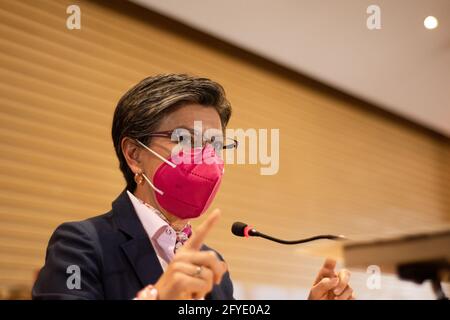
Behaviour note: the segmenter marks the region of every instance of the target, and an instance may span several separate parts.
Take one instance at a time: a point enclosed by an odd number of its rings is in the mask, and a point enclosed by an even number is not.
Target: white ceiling
[[[304,0],[226,0],[131,0],[137,3],[255,53],[344,91],[373,103],[444,134],[450,137],[450,0],[444,0]],[[381,29],[371,31],[366,28],[367,6],[377,4],[381,9]],[[439,21],[438,29],[426,30],[422,23],[427,15],[435,15]]]

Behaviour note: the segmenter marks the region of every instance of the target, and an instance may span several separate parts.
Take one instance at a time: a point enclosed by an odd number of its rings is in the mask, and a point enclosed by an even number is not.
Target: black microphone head
[[[245,235],[245,229],[247,226],[248,225],[242,222],[234,222],[231,228],[232,233],[237,236],[244,237]]]

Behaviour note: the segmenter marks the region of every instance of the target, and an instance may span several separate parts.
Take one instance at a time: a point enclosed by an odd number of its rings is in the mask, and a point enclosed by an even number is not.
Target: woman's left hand
[[[352,288],[349,286],[350,272],[344,268],[338,273],[335,271],[336,261],[332,259],[327,259],[319,272],[310,291],[308,299],[311,300],[351,300],[355,299]]]

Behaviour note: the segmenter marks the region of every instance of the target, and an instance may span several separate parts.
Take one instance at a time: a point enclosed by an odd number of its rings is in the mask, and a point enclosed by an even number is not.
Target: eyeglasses
[[[201,147],[205,147],[207,143],[211,145],[217,150],[228,149],[233,149],[238,147],[238,141],[234,139],[226,137],[224,139],[223,135],[214,135],[210,137],[206,137],[200,133],[195,131],[191,129],[183,128],[177,128],[177,129],[166,131],[154,132],[147,135],[149,137],[159,137],[170,138],[174,142],[180,145],[184,148],[200,147],[199,142],[201,143]]]

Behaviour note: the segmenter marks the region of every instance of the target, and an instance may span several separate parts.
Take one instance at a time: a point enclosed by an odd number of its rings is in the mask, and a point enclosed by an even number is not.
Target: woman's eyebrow
[[[203,132],[197,131],[193,128],[188,126],[182,125],[181,126],[177,126],[177,127],[171,130],[172,131],[178,129],[184,129],[192,133],[199,134],[203,134],[207,132],[214,131],[217,131],[217,134],[215,133],[211,135],[214,135],[223,134],[221,129],[211,128],[210,128],[206,130],[201,131]]]
[[[167,131],[173,131],[177,129],[184,129],[188,131],[194,132],[196,131],[192,128],[187,126],[181,125],[182,126],[177,126],[174,128],[170,130]]]

